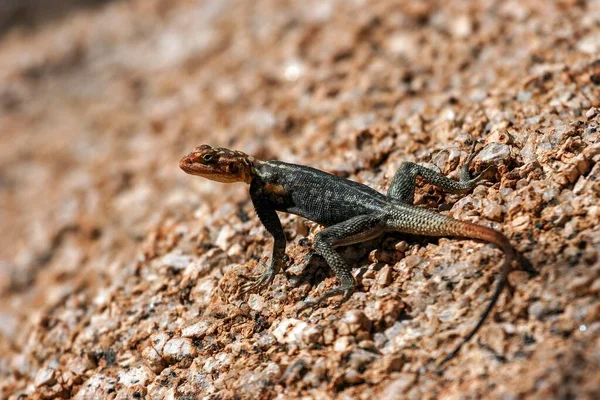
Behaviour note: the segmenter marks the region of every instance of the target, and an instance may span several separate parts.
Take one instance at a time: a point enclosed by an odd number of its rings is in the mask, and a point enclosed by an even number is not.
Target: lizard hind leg
[[[342,302],[348,299],[354,291],[355,285],[355,281],[349,267],[343,259],[335,249],[335,247],[348,245],[361,242],[372,239],[380,235],[384,230],[384,226],[381,219],[375,216],[367,215],[362,215],[351,218],[345,221],[329,227],[319,233],[315,237],[314,244],[315,252],[324,258],[339,280],[341,284],[339,287],[331,289],[315,299],[310,301],[305,301],[303,305],[297,310],[299,312],[309,307],[315,306],[324,300],[335,295],[343,294]]]
[[[477,153],[475,149],[476,142],[474,142],[468,155],[465,163],[460,170],[460,181],[455,181],[436,171],[411,162],[403,162],[397,171],[387,192],[388,197],[407,203],[412,204],[414,200],[414,191],[416,183],[416,177],[420,176],[430,183],[449,193],[455,193],[459,194],[467,192],[472,189],[483,179],[483,175],[491,168],[489,167],[475,177],[471,178],[468,170],[471,162]]]

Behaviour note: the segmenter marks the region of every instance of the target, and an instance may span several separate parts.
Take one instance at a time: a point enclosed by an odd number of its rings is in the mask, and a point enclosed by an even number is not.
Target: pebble
[[[183,329],[180,335],[185,338],[195,338],[199,339],[203,338],[211,327],[211,323],[205,320],[201,320],[196,323],[188,326]]]
[[[251,309],[259,312],[265,309],[267,305],[267,303],[264,297],[257,294],[251,293],[248,299],[248,304]]]
[[[204,363],[203,367],[203,371],[207,373],[212,373],[220,371],[224,368],[230,365],[232,361],[232,356],[229,354],[224,352],[220,352],[213,357],[209,357]]]
[[[278,342],[284,344],[302,344],[303,332],[309,328],[309,324],[305,322],[298,319],[292,318],[285,318],[273,329],[272,333]]]
[[[528,230],[530,226],[531,217],[528,215],[522,215],[520,216],[515,218],[511,223],[512,226],[515,230],[520,231]]]
[[[404,362],[402,356],[398,355],[387,355],[382,358],[383,363],[383,367],[385,371],[389,373],[392,372],[396,372],[401,370],[404,364]]]
[[[265,350],[270,348],[274,345],[276,344],[277,340],[271,333],[266,332],[259,336],[259,337],[256,342],[256,344],[260,349]]]
[[[385,265],[378,273],[377,278],[377,284],[382,287],[386,287],[390,285],[392,282],[393,278],[392,273],[392,269],[389,265]]]
[[[56,381],[56,370],[49,368],[41,368],[36,375],[35,380],[35,386],[39,387],[44,386],[52,386]]]
[[[229,225],[224,225],[220,230],[215,241],[215,245],[222,249],[223,251],[227,251],[231,245],[231,240],[235,237],[237,232]]]
[[[87,379],[73,398],[77,400],[100,399],[108,398],[110,393],[114,392],[117,381],[116,379],[109,377],[101,373],[93,374],[89,379]]]
[[[339,335],[345,335],[356,334],[360,330],[369,330],[371,325],[370,321],[365,315],[362,311],[356,310],[352,310],[344,313],[344,314],[340,321],[336,325]]]
[[[195,347],[192,342],[189,338],[176,337],[176,338],[171,339],[165,344],[162,355],[165,361],[170,364],[177,363],[186,360],[188,360],[196,356],[197,353]]]
[[[500,221],[502,216],[503,211],[502,207],[498,204],[494,203],[490,203],[488,202],[484,207],[482,212],[485,218],[486,218],[493,221]]]
[[[484,163],[501,164],[507,162],[510,156],[510,146],[505,144],[499,143],[490,143],[478,153],[477,157],[480,161]]]
[[[143,366],[139,366],[134,368],[129,368],[128,370],[120,372],[118,375],[118,381],[122,384],[127,387],[132,387],[138,385],[145,387],[153,378],[154,374],[150,368]]]
[[[358,371],[354,370],[348,370],[345,372],[344,381],[347,383],[351,385],[355,385],[364,382],[364,378],[362,376]]]
[[[146,364],[154,373],[159,374],[166,366],[161,355],[153,346],[148,346],[143,349],[141,354]]]
[[[513,0],[492,9],[473,1],[467,8],[407,1],[392,9],[382,4],[303,2],[290,9],[261,1],[249,20],[247,6],[225,8],[221,2],[179,2],[171,7],[141,9],[151,20],[140,25],[128,9],[114,7],[98,21],[96,9],[68,20],[19,45],[23,38],[11,37],[8,54],[33,55],[10,62],[0,95],[8,127],[20,132],[19,140],[5,139],[0,148],[10,156],[0,176],[1,217],[12,227],[5,251],[17,253],[14,261],[0,260],[0,290],[11,297],[0,314],[0,331],[11,343],[0,364],[9,374],[0,396],[99,398],[322,398],[541,398],[568,391],[573,397],[594,398],[595,339],[600,331],[597,225],[599,218],[598,93],[597,18],[589,7],[566,7],[578,2],[569,0],[534,8]],[[294,286],[280,273],[275,284],[245,295],[237,294],[243,273],[270,257],[272,238],[256,218],[244,184],[227,185],[185,175],[177,167],[178,154],[203,141],[242,150],[255,155],[321,167],[383,189],[404,159],[456,173],[472,139],[485,141],[472,172],[494,163],[500,166],[468,196],[445,194],[418,179],[417,206],[496,228],[541,272],[534,277],[514,264],[509,277],[513,290],[504,293],[480,332],[438,377],[433,359],[457,342],[486,306],[500,255],[495,248],[468,240],[431,238],[391,233],[385,239],[338,250],[358,274],[358,288],[350,300],[338,306],[339,295],[299,317],[295,312],[297,301],[340,284],[318,256],[306,268],[298,266],[319,229],[297,217],[282,217],[291,269],[299,275]],[[120,56],[134,49],[135,68],[155,46],[172,67],[160,70],[132,68],[112,74],[109,86],[86,72],[89,57],[78,57],[74,65],[69,49],[92,56],[110,71],[112,63],[129,57],[105,57],[101,47],[110,41]],[[45,86],[49,74],[59,88],[93,89],[98,85],[110,104],[78,95],[75,102],[55,95],[57,118],[31,118],[54,89]],[[490,32],[507,31],[515,40],[490,42]],[[10,98],[12,84],[24,85],[14,104]],[[43,131],[47,139],[31,144],[32,131]],[[556,57],[544,57],[548,43],[555,43]],[[212,42],[208,51],[186,37]],[[365,32],[381,37],[370,44],[364,41]],[[85,76],[87,85],[63,85]],[[582,59],[571,47],[595,55]],[[493,353],[507,357],[501,369]],[[66,60],[68,73],[55,73]],[[313,25],[315,8],[322,21]]]
[[[170,337],[167,333],[161,332],[160,333],[156,333],[151,335],[150,339],[152,346],[156,351],[160,353],[162,352],[165,345],[170,338]]]
[[[382,393],[381,398],[383,400],[394,400],[400,398],[401,394],[407,392],[415,383],[417,379],[416,374],[408,372],[403,372],[401,373],[395,373],[391,376],[392,380]]]
[[[163,264],[170,268],[179,269],[183,269],[187,267],[192,261],[192,257],[188,255],[182,255],[178,249],[174,251],[169,253],[163,256],[162,260]]]
[[[341,336],[336,339],[333,345],[333,350],[340,353],[349,350],[354,341],[352,337],[348,336]]]

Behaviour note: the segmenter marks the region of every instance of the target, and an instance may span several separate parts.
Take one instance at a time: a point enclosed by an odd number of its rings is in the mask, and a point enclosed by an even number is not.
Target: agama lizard
[[[307,307],[312,306],[331,296],[343,294],[342,302],[349,298],[355,289],[355,280],[347,264],[334,248],[372,239],[387,231],[394,231],[427,236],[451,236],[484,240],[502,249],[505,255],[495,289],[487,306],[475,325],[456,347],[442,362],[442,364],[455,356],[463,345],[476,334],[497,301],[505,285],[509,269],[515,255],[509,240],[502,234],[494,229],[462,221],[413,205],[415,183],[417,175],[448,193],[464,193],[475,187],[482,178],[484,171],[474,178],[469,177],[468,167],[475,154],[475,143],[461,169],[459,181],[452,180],[442,174],[411,162],[403,162],[396,173],[386,195],[364,185],[310,167],[277,161],[266,161],[257,159],[242,152],[205,145],[197,147],[180,161],[180,166],[186,173],[225,183],[242,182],[250,185],[250,196],[259,219],[274,239],[271,263],[263,274],[252,278],[251,282],[243,287],[244,292],[270,284],[285,262],[286,237],[276,211],[281,211],[301,216],[326,227],[314,236],[314,251],[323,257],[341,282],[340,286],[327,291],[313,301],[306,301],[299,311]]]

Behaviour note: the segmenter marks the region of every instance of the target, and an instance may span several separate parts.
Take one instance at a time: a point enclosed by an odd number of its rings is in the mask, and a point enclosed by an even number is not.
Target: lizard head
[[[193,149],[190,153],[181,159],[180,164],[180,168],[188,174],[197,175],[215,181],[228,183],[239,182],[251,183],[252,177],[252,164],[253,158],[242,152],[230,150],[225,148],[214,148],[208,145],[203,145]]]

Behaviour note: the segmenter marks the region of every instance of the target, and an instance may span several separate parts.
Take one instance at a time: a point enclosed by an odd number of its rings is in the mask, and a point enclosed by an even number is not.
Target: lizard
[[[202,145],[195,148],[180,160],[180,168],[187,173],[223,183],[243,182],[249,185],[249,194],[258,218],[273,238],[274,242],[270,264],[262,274],[251,278],[242,288],[242,293],[269,285],[285,265],[286,237],[277,212],[285,212],[298,215],[326,227],[314,236],[313,246],[314,252],[323,257],[340,282],[339,286],[331,289],[311,301],[305,301],[298,311],[314,306],[331,296],[343,295],[340,304],[349,298],[354,291],[356,283],[349,267],[334,247],[349,245],[372,239],[388,231],[436,237],[445,236],[468,238],[486,241],[500,248],[505,254],[490,300],[474,326],[442,361],[440,365],[452,359],[459,351],[479,330],[495,305],[506,283],[510,267],[516,255],[508,238],[497,230],[457,219],[414,205],[414,192],[418,176],[446,192],[458,194],[463,194],[471,190],[481,181],[488,168],[473,178],[469,175],[469,165],[476,154],[474,141],[465,163],[461,167],[459,180],[453,180],[441,173],[412,162],[403,161],[395,174],[386,195],[366,185],[331,174],[311,167],[276,161],[261,160],[240,151]]]

